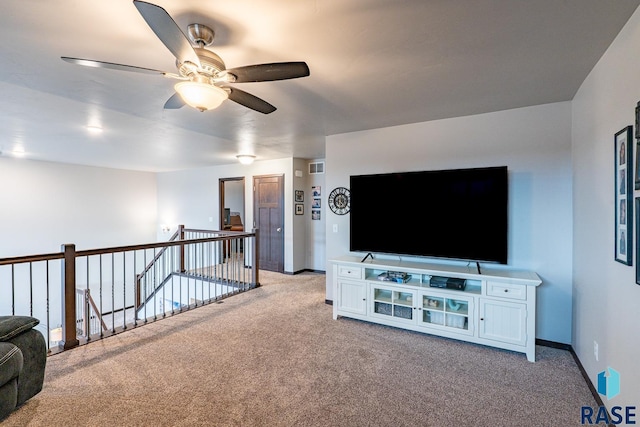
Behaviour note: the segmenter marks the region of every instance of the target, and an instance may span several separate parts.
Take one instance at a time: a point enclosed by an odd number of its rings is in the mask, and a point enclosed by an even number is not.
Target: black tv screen
[[[507,263],[508,197],[508,179],[506,166],[481,168],[395,173],[350,176],[350,251],[355,252],[365,252],[447,258],[461,260]]]

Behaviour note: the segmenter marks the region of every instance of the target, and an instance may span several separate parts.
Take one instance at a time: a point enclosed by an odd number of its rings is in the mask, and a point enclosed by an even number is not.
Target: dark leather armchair
[[[42,334],[33,328],[38,324],[40,320],[27,316],[0,316],[0,421],[8,416],[12,411],[42,390],[47,354],[46,343]]]

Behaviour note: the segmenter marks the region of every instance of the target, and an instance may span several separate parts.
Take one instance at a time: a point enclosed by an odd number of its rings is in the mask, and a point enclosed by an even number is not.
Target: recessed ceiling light
[[[93,125],[89,125],[88,124],[87,129],[90,133],[97,134],[101,133],[104,130],[99,126]]]
[[[26,153],[23,147],[17,146],[12,150],[11,154],[16,157],[24,157]]]

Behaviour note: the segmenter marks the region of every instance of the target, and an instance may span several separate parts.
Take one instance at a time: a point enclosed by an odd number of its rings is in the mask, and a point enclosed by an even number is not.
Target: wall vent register
[[[313,163],[309,163],[309,174],[324,174],[324,173],[325,167],[324,169],[325,163],[323,162],[311,162]]]

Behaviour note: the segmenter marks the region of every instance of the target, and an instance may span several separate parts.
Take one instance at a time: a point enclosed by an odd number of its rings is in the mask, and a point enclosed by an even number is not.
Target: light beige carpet
[[[325,276],[320,274],[282,275],[261,271],[262,287],[213,304],[168,318],[48,358],[44,390],[6,419],[2,426],[410,426],[580,426],[580,406],[596,404],[569,352],[538,346],[536,363],[530,363],[520,354],[342,318],[334,322],[331,307],[325,303]]]

